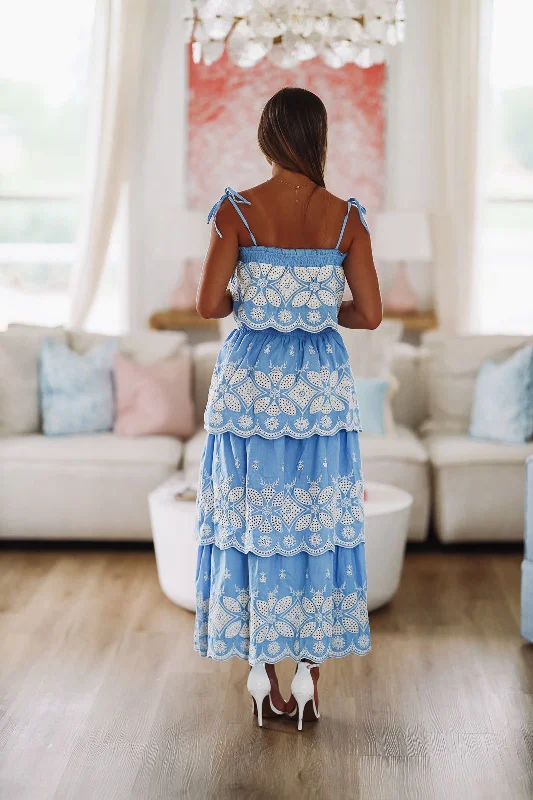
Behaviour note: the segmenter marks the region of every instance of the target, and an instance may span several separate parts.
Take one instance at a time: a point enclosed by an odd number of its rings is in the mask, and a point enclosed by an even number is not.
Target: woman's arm
[[[350,247],[344,262],[344,270],[348,284],[352,294],[352,300],[342,302],[339,310],[338,319],[339,325],[353,329],[376,329],[382,321],[382,305],[379,284],[373,259],[370,236],[362,224],[357,213],[353,213],[348,221],[354,232]]]
[[[223,239],[218,235],[213,224],[211,228],[210,242],[204,263],[197,293],[196,306],[198,313],[204,318],[225,318],[232,312],[233,304],[231,295],[227,287],[238,259],[238,234],[236,228],[232,225],[234,212],[229,202],[225,202],[218,211],[217,218],[217,224],[223,235]]]

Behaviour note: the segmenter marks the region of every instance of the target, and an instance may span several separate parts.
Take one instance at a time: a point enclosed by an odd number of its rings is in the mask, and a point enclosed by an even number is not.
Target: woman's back
[[[336,247],[347,208],[346,201],[339,198],[305,178],[283,171],[281,175],[241,193],[251,204],[240,207],[258,245],[283,248],[332,249]],[[218,213],[219,225],[227,224],[237,229],[239,245],[246,246],[253,244],[249,230],[237,216],[229,203],[225,203]]]

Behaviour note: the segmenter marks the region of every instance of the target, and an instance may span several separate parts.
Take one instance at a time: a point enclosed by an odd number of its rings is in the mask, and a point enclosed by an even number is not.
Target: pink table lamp
[[[373,237],[373,250],[375,259],[398,264],[392,284],[384,299],[384,310],[394,314],[411,313],[417,310],[417,297],[408,279],[407,262],[426,262],[432,259],[432,248],[428,217],[424,212],[413,212],[387,211],[378,214]]]

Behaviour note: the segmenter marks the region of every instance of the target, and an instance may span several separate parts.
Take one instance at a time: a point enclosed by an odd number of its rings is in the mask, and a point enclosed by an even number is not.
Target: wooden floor
[[[0,723],[0,797],[9,800],[124,800],[147,800],[183,798],[297,798],[368,799],[525,800],[533,797],[533,647],[519,638],[520,554],[417,552],[408,554],[400,593],[388,607],[371,615],[374,652],[362,660],[354,656],[327,663],[321,672],[321,721],[298,734],[293,721],[269,719],[263,731],[256,726],[245,687],[247,665],[236,660],[220,664],[200,659],[192,650],[193,615],[174,607],[159,590],[151,551],[5,551],[0,552],[0,680],[2,717]],[[283,688],[288,686],[293,667],[285,661],[281,668]]]

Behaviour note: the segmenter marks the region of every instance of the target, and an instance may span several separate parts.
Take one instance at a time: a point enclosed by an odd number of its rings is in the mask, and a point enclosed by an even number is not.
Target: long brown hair
[[[321,187],[325,186],[324,175],[327,147],[327,114],[325,106],[318,96],[306,89],[288,87],[280,90],[267,102],[262,112],[258,129],[258,141],[261,151],[269,161],[279,164],[283,168],[302,174]]]

